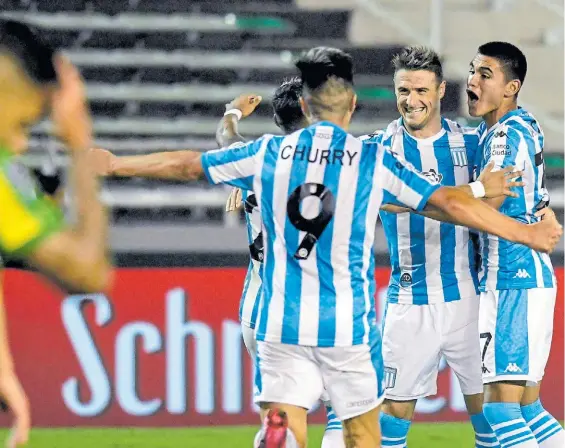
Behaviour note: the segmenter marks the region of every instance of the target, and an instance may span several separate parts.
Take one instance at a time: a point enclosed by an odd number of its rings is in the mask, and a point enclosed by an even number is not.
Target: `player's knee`
[[[397,401],[385,399],[382,407],[382,411],[387,414],[400,419],[407,420],[412,420],[414,413],[416,402],[416,400],[404,401]]]
[[[343,433],[346,448],[369,448],[380,447],[381,439],[381,435],[379,422],[380,406],[366,413],[343,421]]]
[[[485,385],[484,400],[485,403],[507,402],[514,403],[520,403],[523,393],[524,393],[525,381],[506,381],[502,382],[490,383]],[[484,411],[484,404],[483,409]]]
[[[480,394],[464,395],[465,404],[469,415],[473,415],[478,414],[483,412],[483,393],[478,393]]]

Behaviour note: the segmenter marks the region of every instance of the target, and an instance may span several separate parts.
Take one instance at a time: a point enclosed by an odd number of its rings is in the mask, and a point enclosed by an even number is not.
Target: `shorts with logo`
[[[480,294],[479,328],[481,345],[483,382],[488,383],[505,380],[525,380],[531,383],[536,383],[542,380],[549,355],[553,331],[553,323],[556,294],[556,288],[534,288],[530,289],[487,291]]]
[[[399,401],[406,401],[426,397],[437,393],[437,379],[440,361],[443,356],[458,378],[462,392],[466,395],[481,393],[483,389],[478,329],[479,299],[477,295],[456,301],[423,305],[388,303],[383,320],[383,351],[385,392],[386,398]]]
[[[255,403],[265,402],[280,403],[311,409],[321,397],[325,389],[335,413],[341,421],[364,414],[378,407],[384,398],[382,379],[382,361],[380,337],[376,337],[371,345],[365,344],[343,347],[312,347],[270,342],[258,341],[257,364],[255,379]]]

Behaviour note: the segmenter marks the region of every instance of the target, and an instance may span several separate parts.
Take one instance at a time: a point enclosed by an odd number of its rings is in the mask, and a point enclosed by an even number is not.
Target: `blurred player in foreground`
[[[380,214],[388,243],[392,270],[383,322],[383,357],[385,368],[386,397],[381,416],[381,429],[386,446],[404,448],[417,399],[437,394],[437,377],[440,359],[443,355],[458,378],[475,433],[476,446],[498,447],[496,438],[483,414],[483,393],[478,323],[479,306],[476,249],[469,229],[433,220],[434,213],[426,211],[411,215],[408,210],[385,204]],[[440,106],[445,90],[442,67],[439,57],[432,49],[417,46],[406,48],[393,58],[395,92],[401,117],[390,124],[387,129],[367,138],[387,145],[425,174],[448,186],[464,185],[471,196],[478,187],[478,197],[518,196],[509,188],[522,186],[522,182],[513,182],[522,172],[511,173],[513,166],[493,174],[487,168],[477,183],[470,184],[479,139],[474,129],[462,129],[457,123],[441,117]]]
[[[249,247],[251,259],[244,285],[239,314],[244,342],[253,360],[256,360],[256,343],[254,333],[262,290],[261,271],[264,253],[263,248],[263,239],[261,229],[261,219],[255,194],[251,191],[234,188],[229,196],[226,206],[226,211],[237,211],[244,202]],[[274,121],[286,136],[309,125],[302,111],[299,100],[302,94],[302,83],[300,79],[295,77],[282,83],[276,90],[273,96]],[[241,144],[245,141],[238,131],[238,122],[241,117],[248,117],[262,98],[255,95],[243,95],[226,105],[226,113],[220,123],[216,137],[220,146],[224,147]],[[322,400],[326,408],[327,422],[321,448],[344,448],[344,444],[341,424],[324,393]]]
[[[98,292],[107,289],[111,270],[106,258],[106,216],[98,199],[95,174],[90,168],[87,150],[92,144],[90,116],[86,104],[83,85],[78,72],[68,61],[58,56],[24,25],[16,22],[0,21],[0,130],[0,208],[2,212],[0,223],[0,250],[4,259],[14,258],[24,260],[72,291]],[[20,163],[18,156],[27,149],[29,128],[43,117],[49,111],[58,135],[69,150],[73,172],[72,186],[78,209],[77,224],[70,228],[66,228],[61,210],[39,190],[29,170]],[[13,359],[8,346],[6,317],[3,304],[0,308],[0,394],[15,415],[15,426],[7,446],[23,445],[27,441],[30,425],[30,414],[27,399],[15,373]]]
[[[484,414],[493,428],[502,447],[529,447],[556,448],[565,446],[565,433],[560,425],[543,407],[539,399],[539,389],[550,351],[556,295],[556,280],[551,261],[548,255],[493,235],[481,234],[481,243],[483,264],[480,279],[480,308],[479,321],[485,389]],[[489,200],[490,205],[518,222],[533,223],[546,219],[549,201],[549,195],[545,185],[545,167],[543,159],[544,134],[534,116],[516,105],[527,71],[527,62],[523,53],[514,45],[504,42],[491,42],[480,46],[471,63],[467,86],[469,114],[484,120],[478,128],[480,143],[476,165],[477,174],[493,161],[497,170],[514,165],[524,172],[523,177],[526,185],[517,198],[494,198]]]
[[[258,352],[257,397],[265,422],[254,445],[268,448],[306,446],[307,432],[307,411],[319,398],[325,386],[336,414],[343,422],[346,447],[371,448],[380,447],[379,410],[383,395],[383,377],[380,336],[376,324],[374,297],[374,265],[373,242],[378,211],[385,191],[410,208],[421,210],[428,204],[443,210],[456,222],[546,251],[552,250],[563,232],[554,216],[532,225],[518,223],[456,188],[442,187],[419,172],[385,147],[376,143],[364,143],[346,132],[356,105],[351,57],[338,49],[316,48],[301,57],[297,64],[303,83],[302,110],[313,125],[287,136],[266,135],[241,147],[207,152],[179,151],[127,157],[109,157],[97,161],[100,172],[106,174],[194,180],[205,176],[212,184],[226,183],[254,191],[262,218],[264,250],[263,291],[256,335]]]

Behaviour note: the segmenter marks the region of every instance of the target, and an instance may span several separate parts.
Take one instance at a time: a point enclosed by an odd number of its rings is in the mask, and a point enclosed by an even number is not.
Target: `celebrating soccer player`
[[[110,267],[106,258],[106,217],[102,206],[97,197],[97,180],[89,164],[87,150],[91,145],[91,125],[85,99],[84,88],[78,72],[68,61],[57,55],[48,47],[25,25],[11,21],[0,22],[0,139],[0,206],[2,213],[0,224],[0,249],[4,259],[16,258],[25,260],[72,291],[98,292],[107,289],[110,277]],[[61,210],[41,192],[29,170],[21,164],[17,156],[26,150],[30,126],[42,118],[46,111],[50,111],[58,135],[66,144],[69,150],[73,172],[72,188],[78,209],[76,226],[66,228]],[[12,358],[8,344],[5,312],[2,304],[0,308],[0,394],[15,415],[15,426],[8,446],[17,446],[26,442],[30,426],[29,405],[15,373]]]
[[[383,353],[386,394],[381,421],[383,440],[391,447],[404,447],[417,400],[437,393],[437,377],[440,358],[444,357],[458,378],[475,433],[477,446],[497,446],[496,438],[483,414],[481,363],[478,324],[479,305],[476,250],[470,229],[426,218],[434,213],[421,212],[423,216],[386,204],[381,207],[381,216],[390,253],[392,271],[383,326]],[[479,139],[474,129],[464,130],[457,123],[441,117],[440,106],[446,87],[440,58],[432,49],[416,46],[406,48],[394,57],[394,84],[400,118],[391,123],[386,130],[366,138],[386,144],[429,177],[446,186],[467,185],[471,179]],[[480,183],[465,187],[471,194],[476,187],[482,191],[477,196],[497,197],[505,194],[518,195],[510,189],[523,184],[512,180],[522,174],[509,167],[494,174],[485,169]],[[388,202],[386,195],[382,202]]]
[[[256,343],[254,333],[262,289],[261,270],[263,258],[263,239],[261,229],[261,218],[255,194],[251,191],[234,188],[230,194],[226,206],[226,211],[233,211],[238,210],[243,201],[247,227],[248,240],[251,259],[244,285],[244,289],[240,304],[240,321],[244,342],[253,361],[256,357]],[[302,111],[299,99],[302,94],[302,81],[296,77],[282,83],[275,91],[273,98],[274,121],[280,128],[287,135],[305,127],[309,124]],[[254,109],[260,96],[252,95],[243,95],[226,105],[226,112],[218,127],[217,138],[219,145],[225,147],[234,144],[241,144],[244,140],[238,131],[239,114],[246,117]],[[321,397],[326,409],[327,423],[322,441],[321,448],[344,448],[341,422],[337,417],[331,406],[326,391]]]
[[[480,280],[480,305],[479,322],[485,390],[484,413],[502,446],[555,448],[565,446],[565,433],[560,425],[543,407],[539,399],[539,389],[549,354],[553,330],[553,321],[556,296],[556,278],[548,255],[493,235],[481,234],[482,264]],[[496,170],[515,165],[523,171],[526,185],[517,198],[495,198],[488,201],[492,206],[518,222],[534,223],[548,218],[549,195],[545,185],[545,168],[543,158],[544,137],[540,125],[532,114],[517,106],[517,99],[526,77],[527,62],[523,53],[514,45],[504,42],[491,42],[480,46],[471,63],[467,86],[469,113],[484,120],[478,128],[480,143],[476,165],[477,173],[482,172],[488,163],[494,162]]]
[[[256,335],[258,353],[257,400],[266,419],[256,443],[268,447],[306,446],[306,413],[319,398],[325,386],[337,416],[343,421],[346,446],[380,447],[379,410],[383,395],[382,385],[383,375],[380,335],[377,329],[374,303],[373,242],[378,211],[385,191],[410,208],[421,211],[427,204],[437,207],[462,224],[546,251],[551,251],[561,236],[561,227],[554,218],[529,225],[512,220],[455,187],[442,187],[378,143],[360,141],[346,132],[356,105],[351,57],[340,50],[329,48],[314,48],[297,61],[303,83],[302,110],[313,125],[287,136],[266,135],[241,147],[208,152],[180,151],[137,156],[111,158],[106,172],[121,175],[192,180],[206,176],[211,183],[226,183],[254,191],[261,215],[264,246],[263,296],[259,312]]]

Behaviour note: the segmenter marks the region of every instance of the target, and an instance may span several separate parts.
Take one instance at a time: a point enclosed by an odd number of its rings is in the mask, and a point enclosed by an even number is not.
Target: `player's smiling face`
[[[405,70],[403,69],[396,72],[394,79],[397,107],[403,119],[405,124],[409,130],[421,130],[425,128],[432,119],[440,116],[440,101],[443,97],[445,92],[445,81],[439,83],[435,73],[427,70]]]
[[[507,82],[505,74],[499,61],[492,57],[477,54],[470,64],[469,73],[467,83],[467,91],[469,114],[474,117],[483,117],[491,112],[500,108],[504,99]]]

